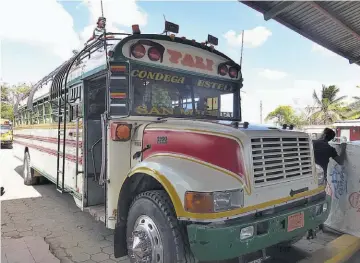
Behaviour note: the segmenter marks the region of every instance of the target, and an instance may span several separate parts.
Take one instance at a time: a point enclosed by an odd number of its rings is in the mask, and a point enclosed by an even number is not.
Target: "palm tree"
[[[353,96],[353,99],[355,99],[355,101],[349,105],[349,107],[350,111],[348,115],[349,119],[359,119],[360,117],[360,97],[358,96]],[[356,87],[360,89],[360,85],[356,86]]]
[[[311,117],[316,120],[317,123],[325,124],[329,124],[341,119],[345,118],[346,113],[349,110],[345,106],[343,100],[347,97],[345,96],[338,97],[338,92],[339,94],[340,89],[334,85],[326,86],[322,84],[322,89],[319,97],[315,90],[314,90],[313,94],[313,98],[315,102],[317,110],[313,113]]]

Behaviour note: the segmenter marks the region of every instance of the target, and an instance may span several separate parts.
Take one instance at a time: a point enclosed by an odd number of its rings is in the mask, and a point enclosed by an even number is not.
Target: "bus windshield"
[[[170,117],[187,117],[206,118],[229,119],[234,118],[235,109],[233,104],[234,96],[234,92],[239,88],[236,82],[226,81],[187,74],[183,74],[175,71],[169,71],[152,67],[134,66],[131,71],[134,96],[132,114],[137,115],[144,115]]]
[[[0,130],[1,134],[9,132],[11,130],[11,126],[7,125],[0,125]]]

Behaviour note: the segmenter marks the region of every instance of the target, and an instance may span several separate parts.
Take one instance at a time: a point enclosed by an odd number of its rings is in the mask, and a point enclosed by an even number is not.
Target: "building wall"
[[[349,130],[350,128],[350,138],[348,138],[350,142],[351,141],[360,140],[360,126],[354,126],[352,127],[338,127],[336,130],[336,136],[339,137],[341,136],[341,130]]]

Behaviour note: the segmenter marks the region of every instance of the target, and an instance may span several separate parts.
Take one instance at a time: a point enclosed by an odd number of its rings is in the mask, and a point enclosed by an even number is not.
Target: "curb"
[[[322,262],[327,263],[343,263],[350,259],[353,254],[360,250],[360,238],[351,235],[345,234],[328,243],[325,247],[314,252],[310,257],[303,260],[298,263],[318,263]]]

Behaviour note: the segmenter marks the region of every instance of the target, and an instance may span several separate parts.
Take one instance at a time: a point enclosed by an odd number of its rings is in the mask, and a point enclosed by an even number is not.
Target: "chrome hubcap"
[[[149,216],[142,215],[136,220],[132,234],[128,244],[129,255],[132,262],[135,263],[163,263],[163,246],[159,231],[153,220]]]

